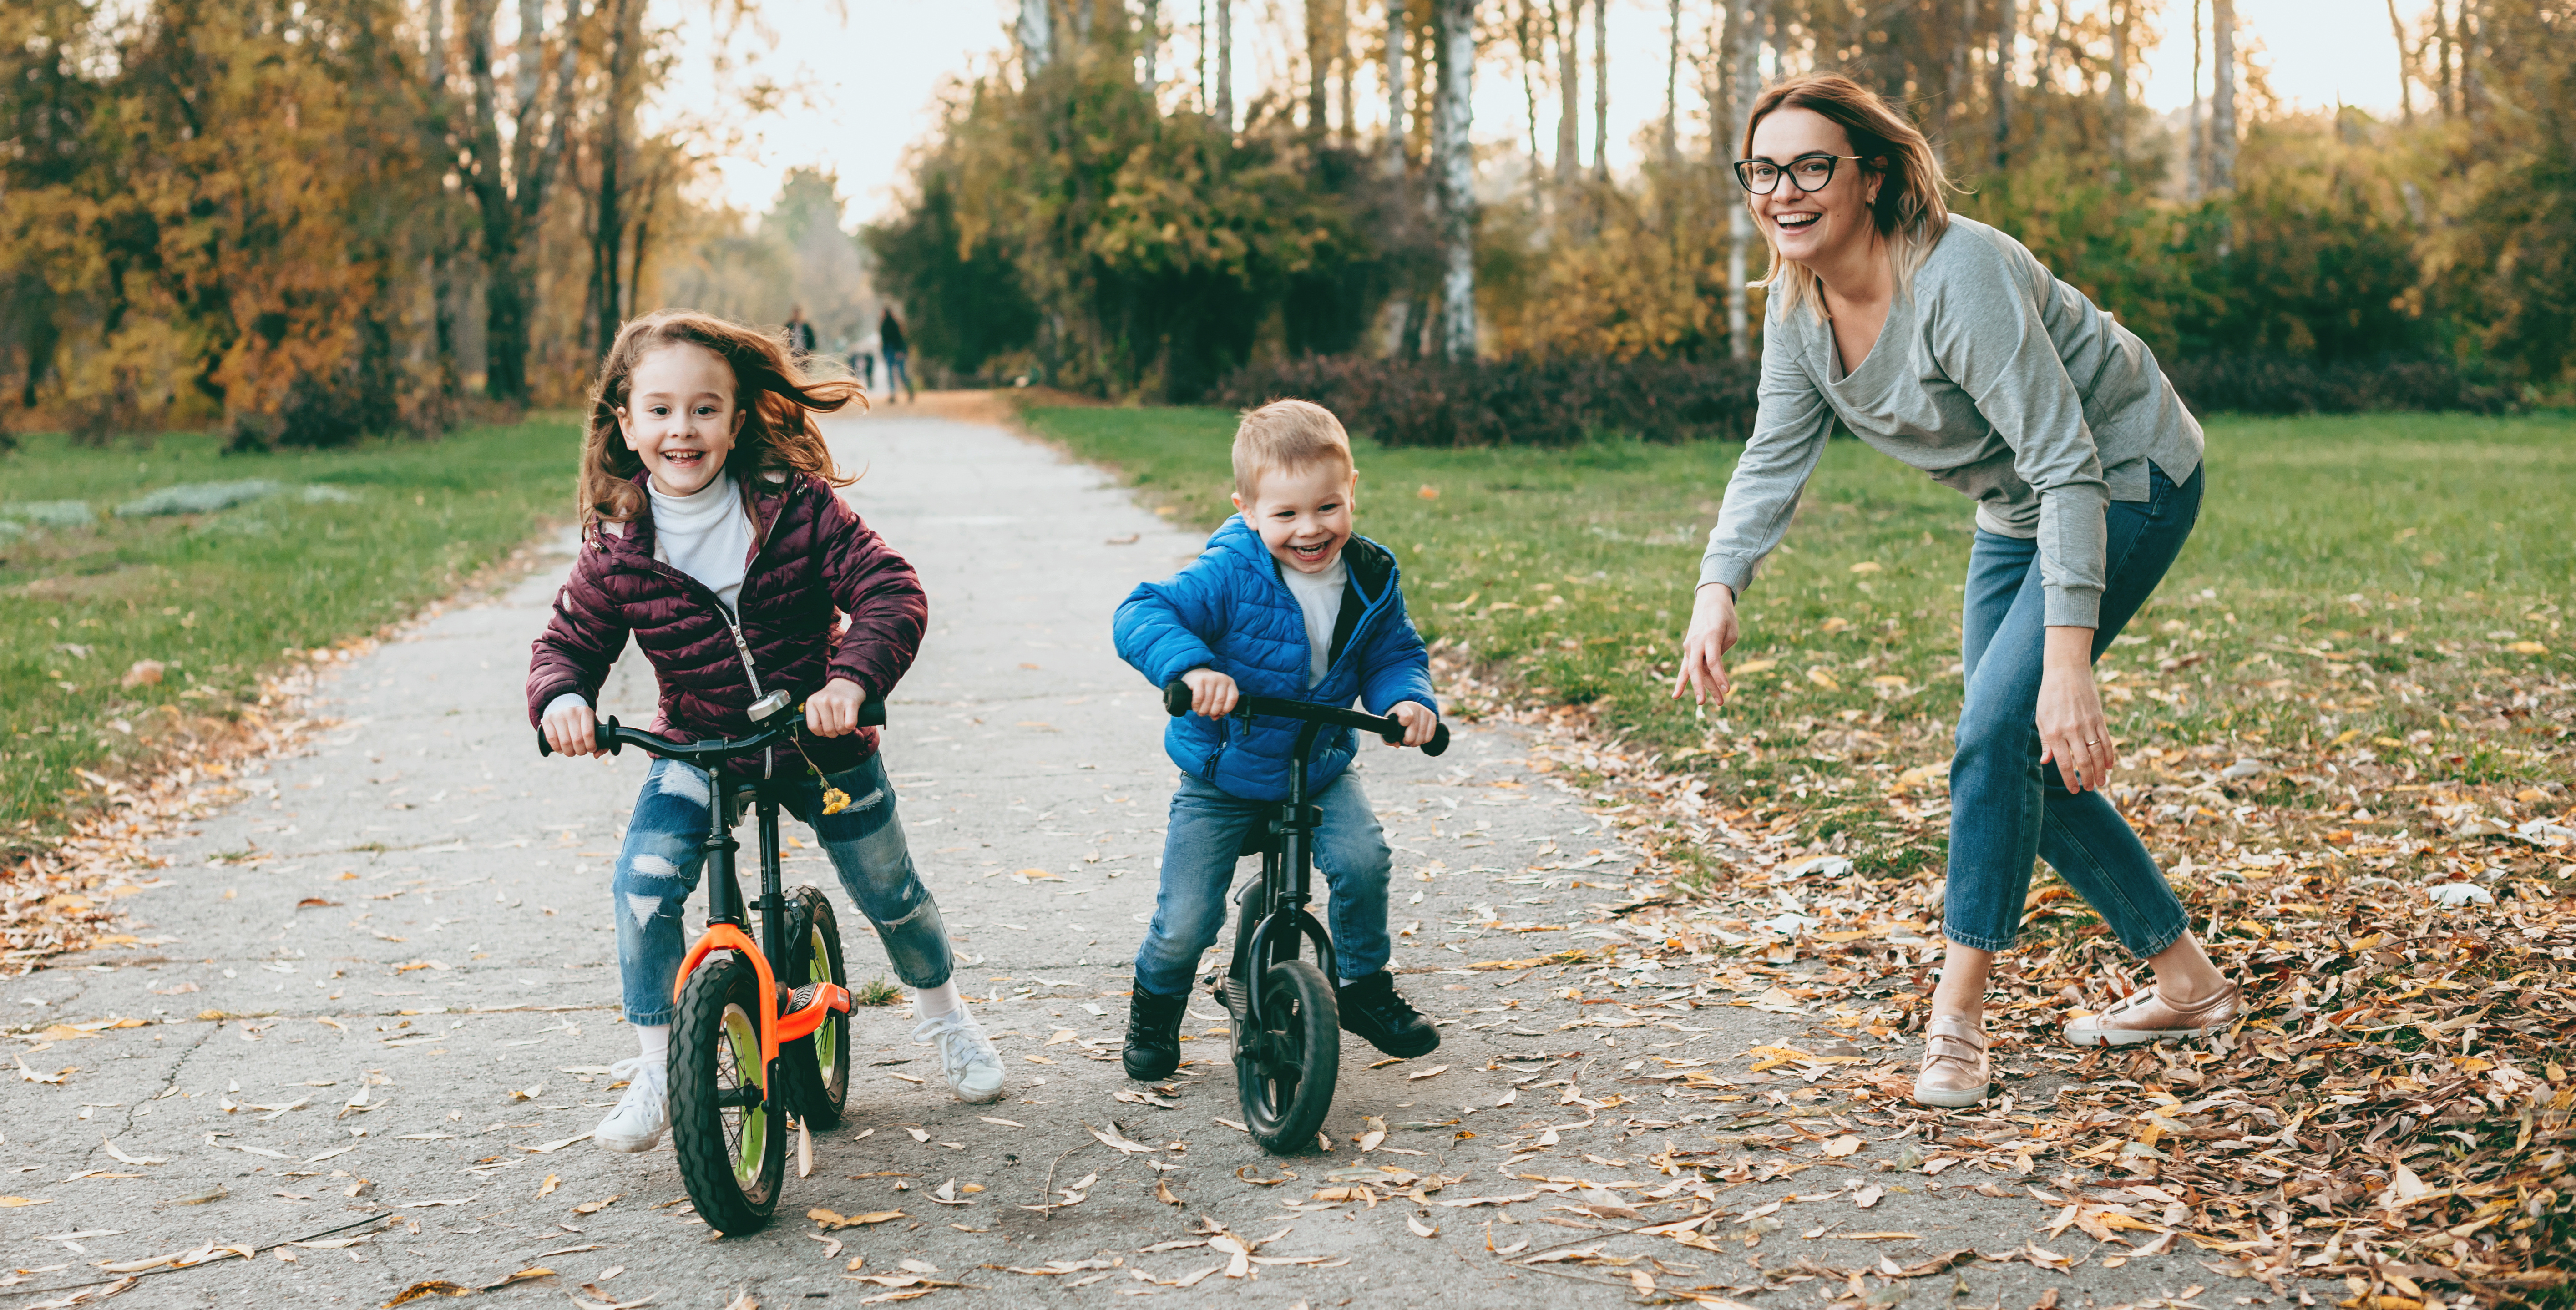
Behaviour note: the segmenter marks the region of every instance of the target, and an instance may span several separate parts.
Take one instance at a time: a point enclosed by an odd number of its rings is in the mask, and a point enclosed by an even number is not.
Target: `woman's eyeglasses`
[[[1741,187],[1750,194],[1768,195],[1776,190],[1785,172],[1799,192],[1809,193],[1819,191],[1831,183],[1838,161],[1846,159],[1857,160],[1859,156],[1836,156],[1828,154],[1813,154],[1797,157],[1784,166],[1760,159],[1748,159],[1735,162],[1733,169]]]

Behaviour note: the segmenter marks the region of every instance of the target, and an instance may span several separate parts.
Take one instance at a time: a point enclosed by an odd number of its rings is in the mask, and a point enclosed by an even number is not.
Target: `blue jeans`
[[[1949,941],[1992,952],[2014,945],[2036,856],[2043,859],[2088,903],[2133,954],[2144,958],[2165,950],[2188,930],[2188,916],[2136,835],[2098,790],[2069,795],[2054,763],[2043,765],[2034,712],[2043,674],[2044,598],[2036,542],[1977,531],[1964,590],[1962,661],[1967,685],[1951,768],[1952,814],[1944,929]],[[2097,661],[2162,580],[2196,523],[2206,466],[2177,487],[2160,469],[2151,472],[2149,500],[2111,503],[2106,508],[2106,577],[2091,654]]]
[[[898,389],[908,392],[913,388],[907,365],[908,350],[891,350],[884,353],[887,374],[886,393],[891,397]]]
[[[1240,845],[1247,832],[1281,812],[1279,804],[1243,800],[1185,773],[1172,800],[1155,910],[1135,962],[1135,990],[1168,997],[1190,989],[1201,954],[1216,941],[1225,919]],[[1330,891],[1328,929],[1335,946],[1337,970],[1344,981],[1383,970],[1392,951],[1387,929],[1387,893],[1392,855],[1357,778],[1346,772],[1310,800],[1321,810],[1321,824],[1314,835],[1315,863],[1323,871]]]
[[[707,772],[687,763],[658,757],[650,767],[632,814],[612,882],[624,1008],[628,1023],[653,1026],[672,1022],[677,967],[685,951],[681,916],[702,872],[714,786]],[[945,984],[954,962],[940,910],[916,874],[881,757],[873,755],[851,769],[822,780],[810,775],[773,784],[790,814],[813,827],[845,890],[876,928],[896,975],[916,990]],[[757,852],[747,844],[736,860],[747,899],[757,897]],[[827,783],[848,793],[852,803],[837,814],[822,814],[822,793]]]

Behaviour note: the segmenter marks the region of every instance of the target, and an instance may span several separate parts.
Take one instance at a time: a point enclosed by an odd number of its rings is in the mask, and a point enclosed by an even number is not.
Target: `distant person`
[[[815,352],[817,344],[817,335],[812,325],[806,318],[801,304],[791,307],[791,312],[786,324],[786,342],[794,358],[800,362]]]
[[[1723,702],[1731,687],[1720,657],[1740,639],[1738,600],[1782,535],[1837,425],[1977,502],[1963,597],[1964,696],[1950,769],[1951,818],[1943,925],[1947,943],[1912,1099],[1930,1107],[1969,1107],[1991,1092],[1993,1064],[1981,1021],[1994,954],[2014,947],[2036,858],[2044,858],[2153,972],[2156,984],[2063,1029],[2074,1047],[2150,1043],[2222,1032],[2250,1009],[2190,932],[2190,915],[2104,790],[2117,759],[2092,666],[2153,593],[2192,531],[2204,494],[2203,433],[2143,343],[2004,232],[1946,211],[1947,178],[1921,131],[1877,95],[1841,76],[1811,74],[1775,83],[1752,105],[1736,176],[1772,252],[1758,411],[1709,538],[1674,691]]]
[[[908,346],[904,331],[890,306],[883,313],[879,330],[880,352],[885,360],[887,376],[886,396],[891,400],[899,386],[908,398],[917,397],[907,366]]]
[[[881,336],[872,333],[860,339],[850,358],[852,373],[874,394],[879,386],[877,362],[881,347]]]
[[[954,954],[937,905],[918,876],[874,731],[857,727],[861,707],[889,695],[913,662],[926,624],[927,601],[914,569],[835,494],[846,483],[813,416],[862,399],[853,381],[808,376],[773,337],[691,311],[661,310],[627,323],[597,381],[579,471],[583,545],[533,652],[526,688],[530,716],[559,754],[599,754],[594,707],[605,678],[630,639],[658,672],[661,700],[655,730],[677,739],[736,738],[755,730],[747,712],[764,685],[804,697],[802,745],[786,760],[753,755],[718,766],[762,778],[775,768],[785,808],[813,828],[842,888],[874,925],[894,973],[914,991],[915,1043],[936,1043],[944,1079],[959,1099],[986,1104],[1004,1095],[1005,1069],[953,977]],[[613,1066],[628,1090],[592,1135],[598,1146],[625,1153],[649,1150],[666,1132],[675,981],[686,949],[681,914],[702,873],[713,791],[706,770],[666,757],[648,766],[609,883],[625,1018],[639,1040],[639,1055]],[[860,799],[838,808],[826,803],[827,787]]]

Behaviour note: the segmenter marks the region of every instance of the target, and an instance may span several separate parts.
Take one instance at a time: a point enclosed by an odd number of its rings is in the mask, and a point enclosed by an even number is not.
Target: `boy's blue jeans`
[[[1215,943],[1225,921],[1240,844],[1248,830],[1280,813],[1280,804],[1241,799],[1184,773],[1172,801],[1155,910],[1134,964],[1137,993],[1174,996],[1190,990],[1201,953]],[[1361,978],[1386,967],[1392,949],[1387,929],[1387,893],[1392,855],[1357,778],[1347,771],[1309,801],[1321,810],[1321,824],[1314,836],[1315,861],[1329,885],[1329,930],[1342,980]]]
[[[677,967],[685,951],[682,915],[702,873],[714,786],[707,772],[687,763],[657,758],[649,770],[631,816],[612,882],[624,1007],[629,1024],[660,1025],[672,1022]],[[939,909],[916,874],[881,757],[873,755],[850,770],[820,780],[811,775],[775,784],[789,813],[812,826],[849,896],[875,926],[896,975],[915,990],[940,986],[949,979],[954,957]],[[757,898],[758,852],[748,843],[737,855],[737,875],[748,899]],[[837,814],[822,814],[825,785],[839,787],[852,802]]]
[[[1951,822],[1944,935],[1962,945],[1989,951],[2009,950],[2016,938],[2035,856],[2047,862],[2099,915],[2129,951],[2143,959],[2173,945],[2188,929],[2188,916],[2135,834],[2099,790],[2069,795],[2054,763],[2043,765],[2034,711],[2043,676],[2044,600],[2036,542],[1977,531],[1963,594],[1963,658],[1966,686],[1951,769]],[[2179,486],[2155,469],[2147,502],[2111,502],[2106,508],[2106,576],[2091,656],[2097,661],[2162,580],[2196,523],[2206,465]]]

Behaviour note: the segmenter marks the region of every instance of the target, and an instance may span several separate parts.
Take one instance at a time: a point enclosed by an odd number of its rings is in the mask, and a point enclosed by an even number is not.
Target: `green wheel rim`
[[[840,1035],[836,1016],[828,1016],[812,1035],[812,1048],[818,1067],[822,1084],[827,1093],[838,1093],[841,1076],[839,1053]],[[810,959],[808,977],[813,982],[843,985],[843,981],[832,969],[829,945],[818,925],[809,935]]]
[[[766,1071],[762,1061],[757,1021],[738,1004],[727,1004],[720,1024],[725,1041],[718,1043],[718,1087],[731,1088],[756,1085],[766,1091]],[[731,1146],[733,1171],[738,1185],[747,1190],[758,1186],[765,1158],[768,1116],[765,1104],[746,1107],[727,1107],[721,1112]]]

